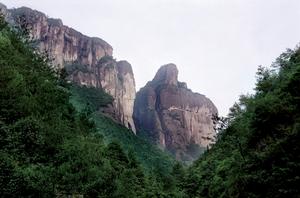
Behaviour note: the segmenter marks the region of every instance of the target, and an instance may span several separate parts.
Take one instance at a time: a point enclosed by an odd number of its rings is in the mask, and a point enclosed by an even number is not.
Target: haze
[[[287,48],[294,48],[299,41],[300,33],[299,21],[300,17],[300,0],[247,0],[152,0],[57,0],[46,1],[36,0],[2,0],[1,2],[10,8],[15,7],[26,6],[46,13],[49,17],[62,19],[63,23],[89,36],[102,38],[114,47],[114,56],[119,60],[127,60],[132,64],[135,76],[137,90],[145,85],[147,81],[151,80],[160,66],[169,63],[175,63],[179,70],[179,80],[186,82],[189,88],[210,98],[216,105],[221,115],[226,115],[229,109],[241,94],[253,93],[252,89],[255,84],[255,75],[258,65],[268,66]]]

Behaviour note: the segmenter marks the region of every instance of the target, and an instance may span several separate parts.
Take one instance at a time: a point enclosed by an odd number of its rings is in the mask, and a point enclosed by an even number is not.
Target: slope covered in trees
[[[300,138],[300,50],[298,48],[294,50],[289,50],[281,55],[273,64],[271,69],[260,67],[257,73],[256,93],[254,95],[242,96],[237,104],[232,107],[228,118],[222,120],[221,124],[223,125],[220,130],[217,143],[189,168],[184,185],[185,191],[192,197],[293,197],[300,197],[300,146],[299,142]]]
[[[122,134],[127,132],[124,128],[108,120],[104,123],[104,118],[97,123],[93,121],[92,107],[86,108],[84,103],[77,111],[70,102],[70,99],[74,101],[74,88],[70,88],[64,79],[58,76],[64,76],[64,72],[54,72],[44,56],[38,54],[32,47],[24,35],[12,29],[0,17],[0,146],[0,197],[65,197],[69,195],[82,195],[86,197],[155,197],[153,196],[176,197],[177,193],[174,182],[170,183],[168,179],[174,180],[168,172],[162,175],[160,170],[156,171],[155,166],[150,165],[147,172],[137,159],[135,155],[142,159],[143,155],[138,155],[136,146],[132,151],[125,152],[118,142],[104,140],[100,131],[108,128],[116,134],[118,129]],[[110,97],[99,91],[95,101],[101,100],[101,105],[111,101]],[[158,155],[164,156],[152,148],[147,147],[142,150],[148,149]],[[143,156],[151,162],[151,152]],[[134,141],[133,137],[128,137],[128,145]],[[93,90],[88,90],[86,96],[93,94]],[[77,88],[77,94],[82,93]],[[157,159],[164,161],[163,157]],[[121,140],[115,137],[116,141]]]
[[[157,175],[166,175],[170,173],[173,165],[175,161],[171,156],[151,144],[147,141],[135,135],[128,129],[120,124],[118,124],[114,121],[108,117],[97,111],[101,105],[104,106],[111,103],[112,98],[107,94],[101,90],[96,88],[82,86],[72,85],[70,91],[71,89],[71,94],[70,101],[78,111],[87,110],[91,112],[91,117],[94,121],[96,125],[97,132],[103,136],[105,143],[109,143],[113,141],[118,142],[127,153],[132,152],[136,156],[138,160],[148,172],[154,171]]]

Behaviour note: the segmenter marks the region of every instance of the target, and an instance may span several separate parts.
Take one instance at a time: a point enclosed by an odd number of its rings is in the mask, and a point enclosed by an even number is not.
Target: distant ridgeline
[[[93,106],[103,114],[131,130],[135,134],[144,138],[175,156],[177,160],[188,161],[192,161],[198,158],[200,154],[214,143],[216,133],[213,129],[212,114],[216,114],[217,110],[210,100],[202,95],[194,93],[188,90],[185,83],[177,82],[177,72],[169,73],[166,77],[175,79],[174,83],[156,82],[141,90],[154,90],[155,94],[145,91],[140,91],[138,101],[135,103],[136,94],[134,77],[131,65],[126,61],[116,61],[113,57],[113,48],[106,42],[100,38],[90,37],[84,35],[71,28],[64,25],[60,19],[55,19],[49,18],[41,12],[24,7],[13,9],[8,9],[3,5],[0,4],[1,9],[7,21],[11,24],[29,32],[36,48],[41,52],[46,54],[50,59],[54,68],[59,70],[63,69],[68,81],[80,86],[86,86],[85,91],[88,95],[94,92],[96,96],[100,96],[101,99],[94,100],[89,96],[89,100],[93,100]],[[74,85],[74,90],[83,92]],[[103,95],[103,93],[109,94],[111,98]],[[105,101],[111,100],[104,105],[102,99]],[[137,116],[132,116],[135,110]],[[136,124],[138,124],[138,133],[136,130]],[[164,71],[160,70],[157,76]],[[167,98],[171,103],[166,102]],[[97,94],[97,90],[102,93]],[[144,99],[143,103],[139,102]],[[91,87],[91,91],[87,90]],[[181,100],[177,100],[180,96]]]

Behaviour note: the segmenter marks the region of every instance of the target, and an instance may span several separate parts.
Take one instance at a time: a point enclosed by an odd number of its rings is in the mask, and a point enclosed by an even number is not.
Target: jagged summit
[[[178,70],[176,65],[172,63],[168,64],[167,64],[160,67],[155,76],[152,82],[157,83],[164,84],[177,85],[178,81]]]
[[[120,60],[122,61],[118,61],[117,64],[118,69],[119,73],[123,75],[127,74],[134,75],[133,72],[131,64],[128,61],[124,60]]]

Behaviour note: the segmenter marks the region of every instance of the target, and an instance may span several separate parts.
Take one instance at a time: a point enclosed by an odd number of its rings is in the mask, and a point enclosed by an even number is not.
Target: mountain
[[[68,74],[68,79],[80,85],[85,85],[89,87],[94,87],[103,89],[114,98],[112,105],[108,108],[102,109],[102,111],[112,118],[129,128],[135,133],[135,126],[132,118],[135,95],[135,81],[131,66],[127,61],[117,61],[112,57],[113,53],[113,48],[106,42],[99,38],[85,36],[77,31],[64,25],[60,19],[49,18],[44,14],[38,11],[25,7],[14,9],[8,9],[3,5],[0,4],[1,11],[9,22],[14,25],[28,30],[31,36],[31,39],[35,41],[36,45],[40,52],[47,54],[56,68],[60,69],[65,68]]]
[[[139,132],[138,135],[145,135],[155,143],[166,149],[175,155],[176,159],[186,161],[190,161],[197,158],[209,146],[214,143],[216,135],[212,118],[213,115],[217,114],[217,109],[211,101],[203,95],[195,93],[188,89],[186,83],[180,82],[178,80],[178,70],[175,64],[168,64],[161,67],[156,74],[153,80],[147,83],[137,94],[134,109],[134,121]]]
[[[130,129],[133,133],[137,132],[135,124],[138,124],[139,134],[146,134],[143,132],[148,131],[148,135],[142,137],[149,139],[155,139],[153,142],[168,150],[175,155],[177,159],[188,161],[195,159],[214,141],[214,134],[211,118],[212,114],[216,114],[217,110],[210,100],[200,94],[196,94],[187,89],[185,84],[177,81],[177,69],[172,70],[172,67],[167,66],[160,69],[153,81],[144,90],[151,90],[150,87],[157,92],[152,97],[162,97],[155,105],[160,109],[156,109],[157,113],[153,114],[149,111],[145,113],[141,113],[145,107],[147,100],[143,101],[144,94],[150,94],[141,90],[135,106],[136,117],[133,121],[134,102],[136,97],[135,82],[134,76],[131,65],[126,61],[116,61],[113,56],[113,48],[105,41],[99,38],[89,37],[71,28],[64,25],[60,19],[55,19],[47,17],[44,13],[25,7],[13,9],[7,9],[4,5],[0,5],[2,12],[9,23],[29,32],[31,38],[34,42],[37,49],[49,57],[55,69],[60,70],[64,69],[66,71],[67,79],[71,82],[81,86],[85,86],[104,90],[108,94],[112,96],[112,101],[103,105],[97,105],[99,111],[108,117]],[[162,82],[160,82],[165,79],[172,78],[173,82]],[[169,72],[174,72],[168,76],[164,76],[164,72]],[[164,89],[160,92],[158,88]]]

